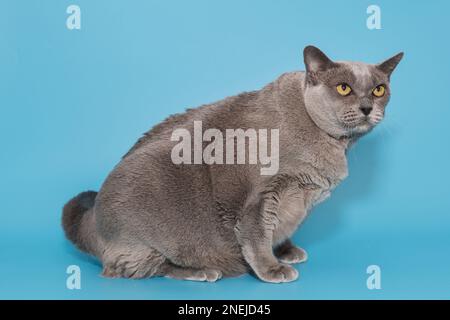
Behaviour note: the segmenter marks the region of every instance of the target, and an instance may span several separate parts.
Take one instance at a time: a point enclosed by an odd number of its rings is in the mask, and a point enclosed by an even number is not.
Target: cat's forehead
[[[325,78],[324,79],[327,84],[333,86],[339,83],[347,83],[351,85],[355,88],[358,87],[362,89],[370,88],[379,84],[385,84],[388,82],[388,78],[381,71],[377,69],[375,65],[358,62],[339,61],[335,63],[335,67],[329,70]]]
[[[355,79],[357,83],[361,84],[363,87],[377,85],[387,81],[388,80],[385,74],[378,70],[375,65],[358,62],[341,62],[342,67],[349,70],[353,74]]]

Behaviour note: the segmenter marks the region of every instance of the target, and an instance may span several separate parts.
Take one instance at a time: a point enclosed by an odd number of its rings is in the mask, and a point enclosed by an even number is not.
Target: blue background
[[[242,298],[288,299],[333,298],[337,299],[450,298],[450,203],[448,190],[450,153],[448,149],[450,108],[448,89],[450,82],[448,27],[449,1],[375,1],[381,7],[382,30],[369,30],[366,26],[366,9],[373,1],[124,1],[59,1],[2,1],[0,5],[0,211],[0,298],[108,299],[113,298],[153,299]],[[349,154],[350,176],[326,202],[317,207],[295,236],[295,241],[309,252],[309,261],[298,266],[301,278],[297,282],[279,285],[266,284],[248,275],[211,284],[157,278],[144,280],[103,279],[99,264],[74,249],[64,238],[60,225],[61,208],[67,200],[82,190],[98,190],[107,174],[142,133],[170,114],[247,90],[258,89],[286,71],[303,69],[301,51],[306,44],[317,45],[333,59],[379,62],[403,50],[406,55],[391,79],[393,93],[385,122],[356,146]],[[82,290],[66,290],[66,267],[72,264],[79,265],[82,271]],[[74,3],[81,7],[82,29],[70,31],[66,27],[66,7]],[[381,267],[381,290],[368,290],[366,268],[373,263]]]

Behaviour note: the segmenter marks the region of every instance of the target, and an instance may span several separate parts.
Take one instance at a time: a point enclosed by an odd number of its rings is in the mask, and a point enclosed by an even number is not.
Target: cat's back
[[[157,140],[165,140],[169,145],[171,136],[174,130],[182,128],[187,130],[193,135],[193,129],[194,121],[201,122],[205,130],[211,128],[219,129],[223,128],[235,128],[239,121],[238,114],[251,113],[256,112],[257,105],[255,102],[260,95],[261,90],[244,92],[234,96],[227,97],[219,101],[209,104],[202,105],[195,108],[187,108],[184,112],[171,115],[161,122],[157,124],[148,131],[143,134],[123,157],[124,159],[146,146],[152,147]]]
[[[262,90],[246,92],[232,96],[211,104],[203,105],[197,108],[189,109],[182,113],[171,115],[144,134],[123,157],[120,162],[107,177],[100,191],[99,198],[101,199],[103,194],[115,194],[120,193],[127,197],[138,189],[142,192],[150,192],[157,185],[167,187],[173,186],[177,189],[184,188],[184,192],[189,192],[193,184],[200,186],[209,184],[209,170],[208,165],[174,164],[171,157],[174,146],[178,144],[181,140],[173,141],[172,135],[176,129],[185,129],[190,135],[190,141],[194,142],[194,122],[201,122],[203,131],[212,128],[225,132],[228,128],[243,128],[254,126],[256,122],[264,122],[263,117],[259,111],[266,107],[257,102],[262,99],[261,94]],[[269,119],[273,122],[273,116]]]

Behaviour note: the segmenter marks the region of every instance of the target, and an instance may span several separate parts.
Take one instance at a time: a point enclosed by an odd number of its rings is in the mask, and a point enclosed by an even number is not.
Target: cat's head
[[[305,104],[308,113],[317,126],[335,138],[358,136],[369,131],[383,120],[385,108],[389,100],[390,94],[389,80],[393,71],[402,58],[402,52],[379,64],[374,65],[357,62],[333,62],[321,51],[317,47],[307,46],[304,50],[304,58],[306,69]]]

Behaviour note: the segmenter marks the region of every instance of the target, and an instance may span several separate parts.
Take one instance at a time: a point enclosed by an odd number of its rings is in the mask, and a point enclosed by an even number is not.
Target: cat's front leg
[[[282,243],[276,247],[275,246],[274,253],[275,255],[281,262],[290,264],[301,263],[307,261],[307,254],[305,250],[301,248],[296,246],[288,239]]]
[[[276,228],[278,219],[272,205],[262,198],[260,200],[256,195],[255,198],[250,200],[244,209],[240,218],[235,228],[236,235],[241,247],[245,259],[259,278],[264,281],[275,283],[295,281],[298,277],[298,271],[290,265],[282,263],[274,256],[273,249],[273,232]]]

